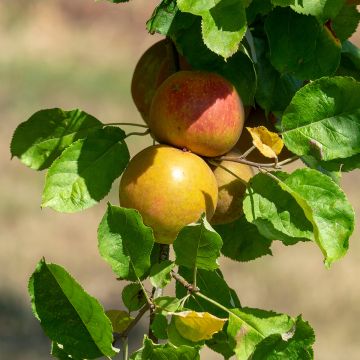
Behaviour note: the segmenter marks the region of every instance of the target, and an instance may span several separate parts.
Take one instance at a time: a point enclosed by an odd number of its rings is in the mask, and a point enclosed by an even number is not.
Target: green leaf
[[[167,313],[171,313],[176,311],[180,308],[181,303],[179,299],[175,297],[166,296],[162,296],[154,299],[154,303],[156,306],[157,311],[160,311],[163,315],[167,315]]]
[[[208,270],[213,270],[219,267],[217,260],[220,255],[220,250],[222,246],[222,241],[220,236],[214,230],[208,222],[204,213],[197,223],[190,224],[182,229],[178,235],[173,245],[176,257],[176,264],[185,266],[192,269],[197,268]]]
[[[281,75],[272,65],[269,59],[269,50],[267,42],[265,39],[258,37],[253,37],[256,54],[257,62],[256,61],[257,79],[257,89],[255,97],[257,102],[267,113],[272,112],[283,112],[288,105],[298,89],[302,86],[302,82],[296,79],[292,76],[288,74]]]
[[[260,234],[256,226],[246,220],[245,215],[230,224],[219,225],[215,226],[215,229],[223,239],[223,246],[221,250],[222,254],[236,261],[250,261],[265,255],[272,255],[270,248],[272,241]]]
[[[134,318],[130,317],[128,313],[128,312],[120,310],[107,310],[106,313],[107,316],[110,320],[112,324],[113,332],[120,333],[120,334],[124,332],[134,320]]]
[[[42,207],[49,207],[57,211],[70,213],[80,211],[88,208],[94,205],[107,195],[114,180],[119,177],[125,168],[129,160],[129,153],[126,143],[124,142],[125,134],[122,130],[114,127],[108,127],[90,134],[87,138],[76,141],[65,150],[58,159],[53,162],[46,176],[45,185],[42,200]]]
[[[245,34],[247,28],[245,8],[243,1],[239,0],[215,0],[207,1],[177,0],[180,11],[202,16],[202,35],[204,43],[210,50],[226,59],[236,53],[239,48],[241,41]]]
[[[313,225],[315,240],[322,252],[325,258],[325,265],[328,267],[335,261],[344,256],[347,251],[349,244],[349,238],[354,229],[354,211],[340,187],[327,176],[315,170],[305,168],[296,170],[284,180],[278,181],[281,188],[293,196],[304,211],[306,216]]]
[[[238,306],[239,302],[235,294],[225,281],[220,270],[213,271],[209,271],[198,269],[196,279],[196,284],[204,295],[216,301],[227,308]],[[221,318],[224,318],[228,316],[226,312],[201,298],[194,300],[191,296],[186,303],[186,308],[196,311],[206,311]],[[184,267],[179,267],[179,274],[186,279],[189,283],[193,283],[193,271]],[[187,292],[183,285],[176,283],[176,296],[179,298],[186,296]]]
[[[65,111],[57,108],[52,109],[42,110],[32,115],[29,119],[18,126],[13,136],[11,144],[11,155],[19,158],[24,165],[36,170],[42,170],[48,168],[59,155],[70,145],[77,140],[84,138],[94,131],[103,127],[102,123],[98,120],[90,115],[80,110]]]
[[[151,253],[154,243],[154,239],[152,229],[144,225],[140,214],[135,210],[109,205],[107,211],[102,220],[99,226],[98,232],[99,250],[100,254],[110,265],[114,273],[119,277],[127,280],[134,281],[144,276],[150,268],[150,259]]]
[[[266,15],[270,12],[272,11],[273,7],[270,0],[252,0],[249,6],[246,10],[246,12],[247,20],[248,24],[252,24],[259,15],[262,16]]]
[[[60,360],[71,360],[69,359],[78,360],[83,360],[78,357],[70,356],[66,351],[63,346],[64,345],[60,345],[55,342],[52,342],[51,349],[51,354],[54,358],[55,357]]]
[[[342,45],[342,49],[341,60],[340,66],[337,71],[337,75],[344,76],[350,76],[354,78],[358,81],[360,81],[360,49],[353,44],[349,41],[344,41]]]
[[[170,283],[171,279],[171,272],[173,269],[175,265],[172,261],[168,260],[165,260],[160,263],[154,264],[151,269],[150,272],[150,281],[151,283],[154,287],[163,288]]]
[[[175,347],[169,344],[162,345],[158,345],[154,344],[151,340],[146,337],[144,339],[143,348],[131,355],[130,360],[165,360],[169,359],[174,360],[200,360],[199,348],[194,348],[187,346],[183,346]]]
[[[289,8],[278,8],[269,14],[265,22],[265,29],[269,40],[270,50],[270,60],[273,66],[282,74],[290,74],[300,79],[306,80],[318,78],[322,76],[331,75],[335,72],[340,63],[341,51],[341,44],[333,35],[329,29],[318,22],[315,18],[295,13]]]
[[[167,35],[171,28],[179,11],[175,0],[163,0],[155,9],[150,19],[146,23],[148,31],[152,34],[156,32],[165,35]]]
[[[169,342],[173,345],[177,347],[185,345],[193,348],[197,346],[203,346],[205,342],[204,341],[204,340],[196,342],[190,340],[190,339],[186,338],[180,334],[175,323],[175,319],[176,318],[172,317],[170,323],[167,328],[167,335]]]
[[[279,334],[273,334],[266,338],[256,346],[256,349],[251,358],[254,360],[273,359],[294,360],[313,360],[313,351],[311,347],[315,340],[314,332],[308,323],[302,320],[301,316],[296,319],[295,327],[294,327],[288,336],[283,337]]]
[[[32,275],[29,282],[29,292],[31,299],[34,314],[38,318],[43,329],[46,334],[52,341],[62,345],[65,353],[79,359],[94,359],[102,356],[112,357],[116,352],[112,345],[113,340],[111,323],[99,302],[84,291],[82,287],[61,267],[55,264],[48,264],[42,259],[38,264],[35,271]]]
[[[330,24],[335,33],[338,38],[343,41],[350,37],[356,30],[358,26],[360,19],[360,14],[356,6],[357,5],[351,5],[345,4],[340,11]]]
[[[243,205],[244,211],[247,221],[254,224],[262,235],[270,239],[283,241],[287,245],[292,245],[299,241],[303,241],[307,239],[311,240],[314,239],[312,225],[305,215],[303,210],[293,197],[281,188],[277,181],[265,174],[259,173],[252,178],[249,183]],[[277,176],[281,176],[286,177],[286,174],[277,172]]]
[[[193,69],[214,72],[218,73],[228,79],[235,87],[241,98],[244,105],[253,105],[256,88],[256,74],[254,64],[246,53],[239,51],[225,62],[222,58],[211,51],[204,45],[201,35],[201,21],[194,16],[195,20],[190,28],[180,31],[172,34],[172,38],[175,42],[178,49],[184,56],[191,65]]]
[[[156,338],[161,339],[167,339],[168,337],[167,333],[168,323],[165,315],[164,315],[160,313],[156,313],[150,327],[152,331]]]
[[[132,312],[138,310],[143,306],[145,305],[147,301],[142,288],[140,284],[136,283],[132,283],[127,285],[123,288],[122,295],[122,300],[124,305],[128,308],[129,312]]]
[[[360,153],[360,83],[351,78],[335,77],[331,78],[323,78],[310,83],[303,88],[299,90],[292,100],[285,112],[281,123],[283,139],[287,148],[291,151],[298,155],[311,155],[320,160],[330,160],[340,158],[346,158]]]
[[[249,359],[258,344],[270,335],[277,334],[285,336],[295,326],[295,320],[284,314],[278,314],[274,312],[256,309],[246,308],[240,309],[231,309],[227,331],[229,336],[235,344],[235,348],[236,358],[239,360],[245,360]]]
[[[226,323],[222,331],[218,333],[215,334],[212,339],[206,341],[206,345],[214,351],[223,355],[224,359],[228,359],[235,355],[234,348],[235,350],[235,343],[234,339],[230,336],[228,335],[227,330],[227,323]]]
[[[334,18],[339,12],[343,5],[344,0],[316,0],[318,1],[310,0],[272,0],[273,5],[286,6],[290,6],[295,11],[301,14],[307,15],[311,15],[318,18],[319,20],[323,22],[330,18]]]

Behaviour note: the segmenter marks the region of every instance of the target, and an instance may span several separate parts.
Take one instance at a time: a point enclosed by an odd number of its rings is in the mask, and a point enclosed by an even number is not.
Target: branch
[[[120,337],[124,338],[128,336],[129,333],[135,326],[140,320],[143,316],[149,309],[150,308],[148,304],[145,304],[140,310],[135,318],[129,325],[124,332],[120,334]]]
[[[191,293],[195,293],[200,291],[200,289],[192,284],[191,284],[185,279],[180,275],[172,270],[171,271],[171,276],[177,281],[181,284]]]
[[[241,158],[243,157],[224,156],[220,156],[222,157],[215,158],[212,160],[219,161],[223,161],[223,160],[236,162],[252,166],[258,168],[266,168],[281,169],[282,167],[283,166],[295,161],[299,159],[298,155],[280,162],[268,163],[258,163],[254,162]]]

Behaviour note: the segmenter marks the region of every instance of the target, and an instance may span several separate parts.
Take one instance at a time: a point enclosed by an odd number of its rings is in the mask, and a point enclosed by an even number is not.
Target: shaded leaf
[[[176,266],[173,262],[169,260],[165,260],[152,266],[150,273],[150,281],[151,283],[154,287],[163,288],[171,281],[171,270]]]
[[[343,41],[349,38],[356,30],[358,26],[360,19],[360,14],[356,6],[357,5],[351,5],[345,4],[335,18],[334,17],[331,23],[331,26],[335,33],[338,38]]]
[[[118,310],[107,310],[106,313],[107,316],[110,320],[112,324],[113,331],[121,334],[122,333],[127,329],[129,325],[133,322],[134,318],[130,317],[128,313],[129,312]]]
[[[42,170],[48,168],[61,153],[65,149],[74,142],[87,136],[92,132],[98,129],[102,128],[103,124],[98,120],[92,116],[80,110],[65,111],[58,108],[41,110],[32,115],[29,119],[18,126],[14,133],[11,144],[11,155],[17,157],[27,166],[36,170]]]
[[[219,267],[217,260],[220,255],[220,250],[222,246],[222,242],[221,238],[214,230],[208,222],[204,213],[197,223],[190,224],[182,229],[178,235],[173,245],[176,257],[176,264],[185,266],[192,269],[196,267],[202,269],[209,270],[213,270]]]
[[[166,296],[162,296],[155,299],[154,298],[154,303],[156,306],[157,310],[159,310],[164,314],[171,313],[177,311],[179,308],[181,303],[179,299],[175,297]]]
[[[129,153],[126,143],[124,142],[125,134],[121,129],[113,127],[108,127],[92,133],[85,139],[78,140],[63,151],[59,158],[54,161],[47,173],[45,183],[42,199],[42,207],[49,207],[57,211],[70,213],[80,211],[88,208],[94,205],[107,195],[114,180],[119,177],[125,168],[129,160]]]
[[[245,198],[243,203],[245,216],[248,221],[254,224],[262,235],[270,239],[283,241],[287,245],[292,245],[299,241],[314,239],[312,224],[306,217],[303,210],[293,197],[281,188],[277,181],[265,174],[259,173],[252,178],[249,182]],[[277,176],[286,178],[288,174],[276,172]]]
[[[29,292],[31,299],[34,314],[38,318],[43,329],[46,334],[52,341],[62,345],[65,353],[75,358],[88,359],[94,359],[105,355],[109,357],[115,355],[116,351],[112,346],[113,337],[111,324],[99,302],[94,298],[87,294],[79,284],[61,267],[55,264],[48,264],[42,259],[38,264],[35,271],[32,275],[29,282]]]
[[[98,245],[100,254],[110,265],[114,273],[119,277],[127,280],[134,281],[144,276],[150,268],[150,259],[151,253],[154,243],[153,233],[151,228],[143,224],[141,216],[136,210],[113,206],[109,204],[107,211],[100,224],[98,230]]]
[[[350,76],[360,82],[360,49],[349,41],[344,41],[342,44],[341,62],[336,74],[342,76]]]
[[[249,261],[265,255],[272,255],[270,248],[272,241],[260,234],[256,226],[246,220],[245,216],[244,216],[229,224],[219,225],[215,226],[215,230],[219,233],[223,241],[223,246],[221,250],[222,254],[236,261]]]
[[[281,122],[283,140],[288,149],[298,155],[311,155],[320,160],[330,160],[340,158],[346,158],[360,153],[360,83],[351,78],[345,77],[334,77],[330,78],[323,78],[310,83],[303,88],[299,90],[292,100],[285,112]]]
[[[282,74],[290,74],[300,79],[306,80],[318,78],[322,76],[331,75],[335,72],[340,63],[341,51],[341,44],[333,35],[329,29],[318,22],[314,17],[302,15],[294,12],[289,8],[282,8],[278,7],[269,14],[265,22],[265,30],[268,37],[270,48],[270,59],[273,66]]]
[[[156,338],[161,339],[167,339],[168,337],[167,332],[168,324],[166,316],[160,313],[156,313],[150,327],[152,331]]]
[[[128,308],[129,312],[132,312],[138,310],[143,306],[146,304],[146,298],[143,292],[143,290],[140,284],[136,283],[132,283],[127,285],[123,288],[122,295],[122,300],[125,306]]]

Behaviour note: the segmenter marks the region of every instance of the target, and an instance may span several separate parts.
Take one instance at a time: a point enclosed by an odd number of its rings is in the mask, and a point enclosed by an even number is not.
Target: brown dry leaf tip
[[[255,128],[246,127],[253,139],[253,144],[265,157],[272,158],[276,159],[282,150],[284,145],[283,141],[277,133],[269,131],[266,127],[262,126],[254,127]]]

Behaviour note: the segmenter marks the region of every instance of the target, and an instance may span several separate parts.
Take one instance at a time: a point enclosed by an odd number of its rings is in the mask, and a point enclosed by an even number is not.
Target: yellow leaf
[[[246,128],[250,133],[252,137],[253,141],[253,145],[266,157],[271,158],[276,158],[280,153],[284,145],[283,141],[277,133],[269,131],[266,127],[262,126],[252,128],[248,127]]]
[[[113,331],[117,333],[121,333],[125,331],[133,320],[135,319],[131,317],[130,317],[128,313],[126,311],[116,310],[109,310],[105,312],[107,316],[110,320],[112,324],[113,330]]]
[[[185,311],[181,312],[175,313],[173,315],[175,323],[176,328],[182,337],[183,337],[194,342],[211,339],[214,334],[221,331],[227,319],[222,319],[212,315],[212,314],[206,312]]]

